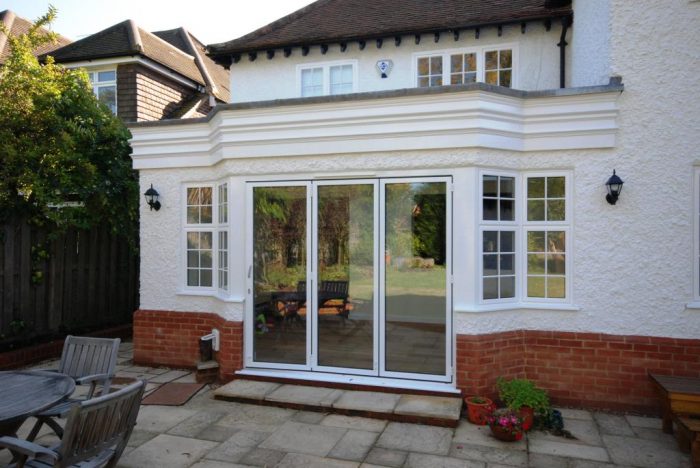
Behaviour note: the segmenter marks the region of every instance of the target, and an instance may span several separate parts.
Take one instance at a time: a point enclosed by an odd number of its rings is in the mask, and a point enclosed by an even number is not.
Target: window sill
[[[216,291],[211,290],[207,291],[185,290],[181,290],[177,292],[177,296],[189,296],[210,297],[226,303],[244,303],[244,298],[224,295]]]
[[[459,313],[481,313],[501,311],[524,310],[538,310],[557,311],[574,312],[582,310],[580,306],[560,303],[499,303],[497,304],[483,304],[477,305],[455,306],[454,312]]]
[[[700,309],[700,301],[694,301],[686,304],[686,309]]]

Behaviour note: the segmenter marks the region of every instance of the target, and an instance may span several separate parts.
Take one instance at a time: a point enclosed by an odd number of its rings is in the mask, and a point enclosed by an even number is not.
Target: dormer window
[[[345,61],[341,62],[332,62],[316,64],[307,64],[298,66],[298,78],[300,93],[301,97],[344,94],[351,93],[356,91],[356,61]]]
[[[92,71],[88,72],[88,76],[92,85],[93,91],[98,100],[105,105],[115,114],[117,114],[117,91],[116,80],[117,82],[116,70],[112,69],[108,70]]]
[[[415,57],[416,87],[427,87],[473,83],[477,81],[507,87],[514,87],[515,78],[514,66],[515,45],[500,48],[488,47],[476,49],[467,49],[442,51],[425,54],[417,54]]]

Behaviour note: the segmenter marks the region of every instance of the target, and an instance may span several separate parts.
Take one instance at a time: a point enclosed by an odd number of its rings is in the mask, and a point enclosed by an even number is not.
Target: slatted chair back
[[[67,467],[86,460],[93,459],[88,463],[79,466],[115,466],[127,443],[135,424],[146,382],[139,380],[118,391],[85,401],[73,407],[68,417],[60,445],[56,450],[60,457],[57,467]]]
[[[115,371],[120,340],[119,338],[113,339],[69,336],[65,340],[58,371],[74,378],[78,378],[91,375],[102,374],[109,376],[103,383],[103,388],[108,389]]]

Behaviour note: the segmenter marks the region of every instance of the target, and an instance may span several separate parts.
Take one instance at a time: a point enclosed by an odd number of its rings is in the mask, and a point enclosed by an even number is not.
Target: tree
[[[41,45],[56,40],[55,35],[42,29],[54,19],[57,11],[51,6],[48,13],[36,21],[27,33],[14,36],[0,23],[0,31],[8,36],[11,53],[0,70],[0,187],[0,221],[15,217],[25,218],[34,225],[46,225],[53,233],[60,233],[70,228],[87,228],[106,223],[113,232],[126,236],[135,244],[137,233],[138,199],[138,182],[130,160],[129,131],[107,107],[96,100],[85,71],[67,69],[54,63],[49,56],[42,65],[32,52]]]

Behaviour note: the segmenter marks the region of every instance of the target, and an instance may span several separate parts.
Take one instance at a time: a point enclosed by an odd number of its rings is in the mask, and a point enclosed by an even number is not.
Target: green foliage
[[[515,379],[509,380],[499,377],[497,381],[497,388],[499,393],[499,397],[507,407],[512,410],[516,411],[524,406],[528,406],[534,409],[535,413],[540,414],[549,414],[551,410],[549,399],[546,391],[535,386],[533,382],[527,379]]]
[[[69,228],[90,228],[99,224],[107,224],[113,232],[125,236],[135,245],[137,231],[138,185],[130,160],[129,133],[123,123],[95,98],[85,71],[68,70],[54,63],[50,56],[42,66],[32,52],[40,46],[55,39],[55,34],[40,31],[54,19],[56,12],[51,6],[49,12],[37,21],[27,33],[15,37],[0,24],[0,30],[7,35],[11,52],[0,71],[0,195],[0,221],[13,217],[27,218],[33,225],[49,227],[54,234],[59,234]]]

